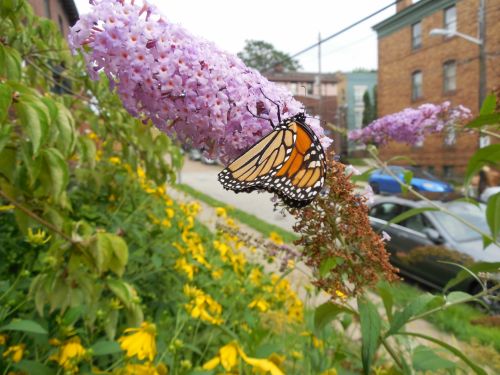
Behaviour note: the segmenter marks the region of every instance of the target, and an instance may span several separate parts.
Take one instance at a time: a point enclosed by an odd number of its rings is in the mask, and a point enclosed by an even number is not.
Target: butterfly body
[[[324,152],[319,140],[312,130],[305,123],[305,117],[302,112],[281,122],[267,135],[260,140],[241,156],[228,165],[226,169],[219,173],[218,179],[225,189],[240,192],[251,192],[257,190],[265,190],[276,194],[288,205],[292,207],[303,207],[310,203],[322,189],[326,168],[326,160]]]

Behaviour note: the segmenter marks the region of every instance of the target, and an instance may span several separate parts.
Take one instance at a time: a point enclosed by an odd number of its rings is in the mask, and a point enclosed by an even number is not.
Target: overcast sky
[[[157,5],[168,20],[182,25],[193,34],[203,37],[214,42],[221,48],[235,54],[242,50],[246,39],[263,40],[272,44],[278,49],[292,55],[318,41],[318,32],[324,38],[393,2],[393,0],[269,0],[254,0],[250,1],[220,0],[207,1],[199,0],[153,0],[149,2]],[[322,72],[348,71],[358,68],[377,69],[377,42],[376,33],[370,27],[395,13],[394,6],[340,36],[330,40],[322,45]],[[318,71],[318,50],[314,49],[300,56],[299,60],[305,71]],[[80,14],[86,13],[89,9],[88,0],[75,0]]]

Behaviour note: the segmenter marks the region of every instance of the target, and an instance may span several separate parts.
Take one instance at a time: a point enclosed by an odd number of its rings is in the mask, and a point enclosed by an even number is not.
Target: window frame
[[[416,22],[411,25],[411,44],[412,50],[417,50],[421,48],[422,46],[422,24],[421,20],[417,22]],[[415,31],[417,25],[419,33],[420,34],[416,35]],[[418,43],[415,42],[418,41]]]
[[[412,101],[417,101],[422,99],[423,97],[423,74],[422,70],[419,69],[412,72],[411,77],[411,97]],[[419,94],[417,97],[416,92],[415,88],[417,87],[415,84],[417,75],[420,75],[420,90],[417,94]]]
[[[447,94],[456,92],[457,86],[457,64],[456,60],[452,59],[454,60],[448,60],[444,62],[442,66],[443,78],[443,93]],[[453,81],[453,85],[454,87],[450,89],[447,85],[448,80],[446,80],[452,76],[447,76],[448,69],[452,66],[454,70]]]
[[[443,28],[450,31],[451,32],[456,32],[458,28],[458,18],[456,6],[455,4],[448,7],[443,10]],[[449,20],[447,20],[448,16],[450,10],[454,10],[454,22],[449,22]],[[454,25],[453,28],[450,28],[449,25]]]

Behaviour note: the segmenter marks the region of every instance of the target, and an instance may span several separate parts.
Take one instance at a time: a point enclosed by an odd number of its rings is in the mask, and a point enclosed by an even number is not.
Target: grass
[[[300,237],[295,234],[272,224],[266,222],[253,215],[228,205],[209,196],[185,184],[177,184],[176,188],[205,203],[213,207],[220,207],[225,208],[228,214],[234,219],[254,229],[266,237],[270,236],[271,232],[275,232],[280,235],[284,242],[291,243]]]
[[[456,305],[430,315],[426,319],[439,329],[445,332],[451,333],[461,340],[473,344],[477,342],[486,346],[490,345],[500,353],[500,327],[488,327],[481,325],[471,324],[474,320],[489,317],[470,304]],[[402,283],[397,283],[390,286],[389,287],[393,296],[395,304],[400,307],[406,306],[409,302],[423,293],[423,291],[413,286]]]

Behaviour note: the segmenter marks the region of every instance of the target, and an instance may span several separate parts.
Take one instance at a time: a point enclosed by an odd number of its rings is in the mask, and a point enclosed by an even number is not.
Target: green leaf
[[[119,276],[122,276],[125,270],[126,265],[128,261],[128,249],[127,245],[123,239],[116,235],[108,233],[98,233],[96,236],[96,240],[91,248],[92,254],[96,263],[99,273],[102,273],[110,270]]]
[[[462,265],[448,262],[442,262],[444,263],[453,264],[462,269],[462,271],[458,272],[456,276],[447,283],[444,289],[445,291],[451,288],[472,277],[475,277],[481,285],[482,281],[477,277],[477,273],[482,272],[498,272],[500,269],[500,262],[479,262],[474,264],[467,267]]]
[[[326,302],[315,309],[314,318],[314,327],[316,331],[320,331],[339,314],[345,312],[351,312],[343,306],[330,302]]]
[[[61,153],[57,149],[53,148],[44,149],[42,153],[44,160],[48,173],[48,175],[43,177],[48,177],[48,186],[46,186],[46,190],[50,191],[52,195],[56,201],[60,202],[61,195],[66,188],[69,181],[69,172],[67,164],[64,158]]]
[[[40,362],[31,360],[23,360],[18,363],[13,364],[14,368],[28,374],[47,375],[55,375],[57,371],[48,367]]]
[[[41,334],[47,334],[46,330],[36,322],[31,320],[15,320],[2,327],[0,327],[0,331],[20,331],[28,333]]]
[[[419,296],[415,299],[408,305],[402,310],[396,312],[393,317],[391,324],[386,336],[389,336],[396,333],[413,317],[421,313],[425,310],[427,306],[435,297],[428,293]]]
[[[498,238],[500,233],[500,192],[490,197],[487,204],[486,215],[487,222],[491,232],[493,238]]]
[[[327,274],[329,273],[332,268],[336,267],[337,263],[337,259],[334,257],[330,258],[328,258],[322,262],[321,263],[319,269],[319,273],[321,277],[323,277]]]
[[[477,128],[489,125],[499,124],[500,122],[500,113],[490,113],[492,114],[481,115],[477,117],[471,121],[466,125],[466,127],[471,128]]]
[[[421,344],[414,349],[412,357],[413,366],[415,370],[420,371],[431,371],[433,372],[442,369],[448,369],[456,367],[455,363],[448,360],[437,355],[435,351],[430,348],[426,347]]]
[[[37,155],[41,145],[48,135],[48,124],[46,114],[30,102],[21,101],[15,104],[16,113],[22,125],[26,130],[26,132],[31,142],[32,147],[32,151],[35,156]]]
[[[388,320],[391,321],[393,316],[392,310],[393,310],[394,301],[393,296],[391,292],[389,287],[385,285],[381,285],[377,288],[378,294],[382,299]]]
[[[381,330],[381,320],[374,304],[365,298],[358,298],[358,308],[360,316],[360,320],[362,341],[362,348],[361,350],[364,375],[368,375],[370,373],[372,361],[379,345],[379,338]]]
[[[463,301],[469,300],[472,296],[468,293],[461,291],[454,291],[446,295],[446,303],[449,304],[461,303]]]
[[[9,85],[2,83],[0,83],[0,125],[4,122],[7,117],[9,108],[12,102],[12,97],[13,91]]]
[[[18,51],[11,47],[4,45],[0,43],[0,77],[4,77],[10,80],[15,81],[19,81],[21,78],[21,57]]]
[[[127,308],[131,308],[134,303],[133,298],[134,300],[134,295],[132,287],[124,281],[115,279],[107,279],[107,285],[113,293]]]
[[[408,332],[400,332],[397,334],[418,337],[419,337],[432,342],[443,347],[452,353],[463,361],[478,375],[487,375],[487,372],[477,365],[472,361],[458,349],[442,341],[430,336],[418,333]]]
[[[496,95],[492,94],[489,94],[485,99],[482,104],[480,111],[480,115],[485,115],[494,113],[496,108]]]
[[[469,160],[467,168],[465,175],[465,181],[464,185],[469,185],[472,178],[476,173],[480,171],[482,167],[489,164],[494,165],[498,164],[500,160],[500,143],[496,144],[493,144],[483,148],[478,149]]]
[[[76,133],[74,121],[73,117],[70,111],[60,103],[57,103],[57,109],[56,124],[58,132],[57,137],[57,146],[61,151],[63,155],[68,156],[73,152],[75,146],[76,140]]]
[[[103,340],[104,341],[99,341],[92,345],[90,349],[91,349],[94,356],[98,356],[114,354],[122,352],[122,351],[119,344],[115,341],[111,341]]]
[[[0,154],[9,141],[11,137],[11,133],[13,126],[10,124],[6,124],[2,127],[0,127]]]

